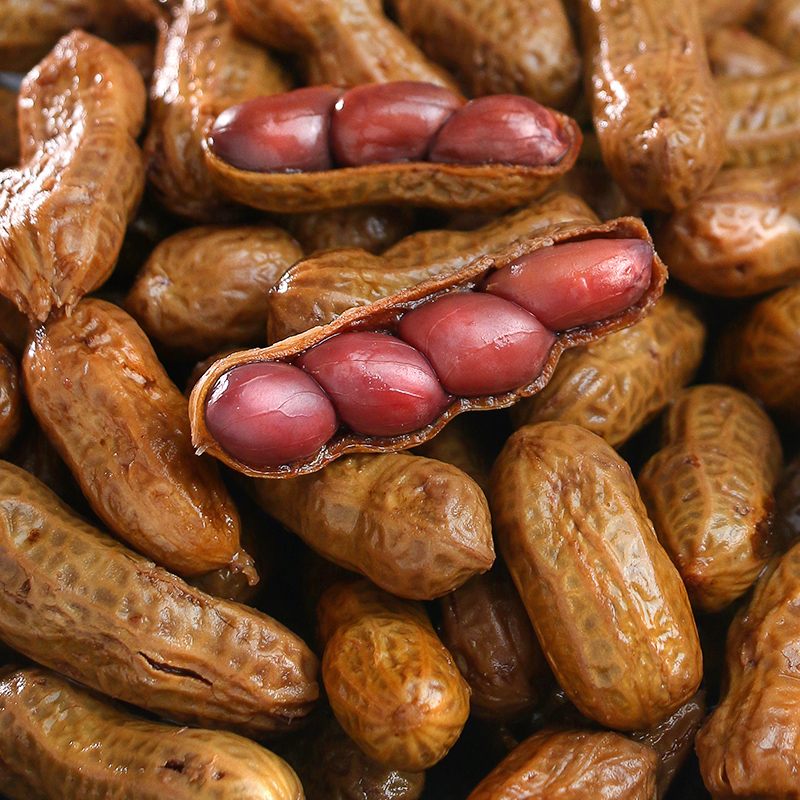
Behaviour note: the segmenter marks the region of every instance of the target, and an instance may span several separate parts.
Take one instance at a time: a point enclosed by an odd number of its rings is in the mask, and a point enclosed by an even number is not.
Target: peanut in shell
[[[796,65],[778,49],[743,28],[719,28],[708,34],[706,41],[707,52],[712,73],[718,78],[735,78],[767,76],[794,69]]]
[[[763,5],[763,17],[758,28],[759,35],[779,49],[795,62],[800,61],[800,2],[796,0],[771,0]]]

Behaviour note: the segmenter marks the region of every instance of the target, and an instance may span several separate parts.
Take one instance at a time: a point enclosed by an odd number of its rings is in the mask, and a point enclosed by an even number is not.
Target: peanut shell
[[[796,0],[770,0],[763,4],[763,18],[758,28],[759,35],[782,51],[795,62],[800,61],[800,2]]]
[[[22,423],[22,414],[23,400],[18,367],[15,359],[12,354],[0,343],[0,453],[5,452],[19,431]]]
[[[743,28],[719,28],[708,34],[706,41],[707,52],[712,73],[719,78],[738,78],[774,75],[794,68],[795,64],[778,49]]]

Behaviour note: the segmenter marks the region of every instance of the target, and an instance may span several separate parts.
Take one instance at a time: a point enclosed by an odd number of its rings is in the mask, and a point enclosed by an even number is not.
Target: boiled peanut
[[[800,3],[796,0],[771,0],[763,5],[763,18],[759,27],[759,35],[778,48],[794,61],[800,60]]]
[[[545,0],[534,5],[518,0],[507,0],[502,5],[486,0],[453,3],[440,0],[395,0],[393,4],[401,26],[429,57],[451,69],[465,84],[473,96],[506,93],[522,94],[548,106],[566,107],[576,91],[579,78],[579,58],[562,4],[556,0]]]
[[[752,585],[773,552],[775,544],[771,529],[773,491],[783,459],[778,435],[768,417],[750,397],[727,386],[703,385],[682,390],[674,401],[664,421],[664,448],[649,460],[639,476],[639,487],[659,539],[679,570],[693,606],[705,612],[717,612],[745,592]]]
[[[470,794],[467,800],[513,800],[524,797],[528,800],[547,800],[554,797],[576,800],[580,798],[598,798],[620,800],[655,800],[657,755],[648,747],[611,732],[549,728],[532,735],[513,750]]]
[[[267,292],[290,266],[302,257],[302,252],[293,238],[277,227],[197,226],[170,237],[158,245],[139,274],[125,301],[125,308],[139,323],[151,339],[155,339],[166,351],[205,356],[227,347],[266,340]]]
[[[709,33],[706,40],[707,52],[711,69],[715,77],[734,78],[766,76],[789,70],[795,66],[791,60],[774,47],[743,28],[720,28]]]
[[[553,421],[520,428],[507,442],[493,469],[490,497],[494,533],[557,680],[580,711],[604,725],[622,730],[650,727],[666,718],[695,692],[702,676],[701,651],[687,595],[678,573],[657,541],[629,468],[603,439],[577,426]]]
[[[568,351],[563,356],[550,382],[540,393],[517,404],[511,411],[515,427],[551,420],[578,424],[603,438],[616,449],[660,412],[685,384],[690,382],[700,363],[705,339],[705,328],[688,302],[671,295],[664,295],[646,317],[634,325],[591,344]]]
[[[691,0],[634,0],[622,4],[613,0],[581,0],[581,26],[586,72],[586,85],[591,88],[592,113],[606,166],[627,195],[642,207],[669,210],[685,207],[708,186],[724,161],[724,132],[723,115],[707,63],[697,4]]]
[[[0,638],[21,653],[58,672],[106,694],[170,718],[257,735],[294,727],[310,710],[318,695],[316,659],[300,639],[274,620],[249,608],[202,594],[78,518],[39,482],[18,468],[4,462],[0,464],[0,586]]]
[[[186,575],[197,575],[230,563],[239,549],[239,516],[213,462],[195,457],[189,437],[186,399],[170,380],[143,332],[123,310],[103,301],[86,298],[76,308],[72,316],[54,319],[38,330],[23,360],[23,376],[27,397],[36,418],[71,469],[96,513],[116,534],[152,559]]]
[[[2,788],[18,800],[37,798],[98,797],[133,797],[154,800],[168,796],[173,800],[303,800],[303,791],[297,776],[282,759],[251,741],[230,733],[171,726],[134,717],[103,698],[48,671],[37,668],[28,668],[3,675],[0,681],[0,739]]]
[[[450,655],[438,639],[422,605],[397,599],[366,581],[353,584],[337,584],[323,594],[318,607],[319,634],[325,645],[322,663],[322,676],[331,708],[344,730],[368,756],[388,766],[413,772],[431,767],[445,755],[459,737],[469,712],[469,687],[459,673]]]
[[[431,599],[445,594],[491,566],[494,556],[488,507],[481,489],[460,470],[434,460],[406,454],[362,455],[341,459],[316,473],[283,480],[257,479],[250,484],[258,504],[325,558],[363,575],[393,594],[413,599]]]
[[[0,343],[0,452],[6,451],[19,431],[22,423],[22,411],[23,401],[18,366],[12,354]]]
[[[0,291],[30,317],[43,323],[53,308],[73,308],[82,295],[99,286],[109,276],[122,243],[126,225],[139,202],[145,180],[141,154],[135,142],[145,114],[145,89],[135,66],[110,45],[78,30],[63,38],[49,56],[25,78],[20,94],[21,167],[0,172],[0,258],[6,266],[0,273]]]

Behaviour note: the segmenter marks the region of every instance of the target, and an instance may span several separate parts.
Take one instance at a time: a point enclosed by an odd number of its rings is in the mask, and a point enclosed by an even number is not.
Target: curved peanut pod
[[[548,385],[538,394],[520,401],[511,411],[515,427],[551,420],[577,424],[600,436],[615,448],[621,445],[659,413],[692,378],[700,365],[705,341],[705,328],[689,302],[670,295],[664,295],[645,318],[634,325],[588,345],[570,350],[564,354]]]
[[[800,276],[800,167],[788,165],[778,169],[771,167],[723,170],[710,187],[688,207],[673,214],[654,235],[659,251],[669,265],[673,275],[694,288],[706,293],[730,297],[749,296],[794,283]]]
[[[255,480],[250,484],[259,505],[328,560],[363,575],[392,594],[413,599],[433,599],[463,584],[472,576],[488,570],[495,558],[486,498],[472,479],[454,467],[431,459],[405,454],[353,455],[312,474],[285,480]]]
[[[55,319],[37,331],[22,362],[26,394],[36,418],[74,474],[94,510],[109,528],[131,546],[169,569],[185,575],[196,575],[230,564],[239,550],[239,516],[213,462],[195,457],[190,441],[186,399],[170,380],[143,332],[123,310],[101,300],[86,299],[77,306],[72,316]]]
[[[798,726],[800,707],[800,685],[797,680],[795,653],[800,649],[800,625],[796,611],[800,596],[800,545],[796,545],[779,559],[774,559],[757,583],[750,604],[735,620],[728,635],[726,661],[728,687],[726,695],[697,735],[696,748],[705,785],[715,798],[790,798],[798,794],[800,768],[800,733]]]
[[[467,800],[516,800],[523,797],[527,800],[549,800],[556,797],[574,800],[591,797],[600,800],[655,800],[657,755],[651,748],[611,732],[547,728],[533,735],[519,745],[470,793]]]
[[[703,28],[708,32],[714,29],[739,25],[743,25],[749,21],[760,6],[766,5],[757,0],[703,0],[697,4]]]
[[[4,452],[9,446],[21,427],[23,401],[18,367],[15,359],[12,354],[0,343],[0,452]]]
[[[276,227],[197,226],[178,233],[159,244],[139,273],[125,301],[125,308],[139,323],[150,338],[159,342],[167,351],[203,357],[221,350],[266,340],[267,292],[303,254],[293,237]]]
[[[63,38],[45,60],[25,78],[20,94],[21,167],[0,172],[0,260],[5,264],[0,273],[0,291],[30,317],[43,322],[54,307],[72,309],[81,297],[104,282],[111,275],[127,226],[139,202],[144,184],[143,158],[135,141],[144,119],[146,89],[134,65],[112,46],[78,30]]]
[[[566,224],[552,228],[547,233],[524,240],[499,252],[481,257],[464,267],[438,278],[434,278],[367,306],[348,310],[331,323],[278,343],[269,348],[241,352],[215,362],[195,386],[190,397],[190,413],[195,447],[201,452],[208,452],[244,474],[265,477],[286,477],[316,470],[338,457],[353,452],[379,452],[403,449],[419,444],[434,435],[454,416],[469,410],[484,410],[508,407],[524,396],[536,393],[549,381],[558,359],[565,348],[588,342],[634,323],[647,312],[661,293],[667,270],[658,257],[654,256],[648,285],[640,299],[629,308],[608,318],[559,333],[540,375],[530,384],[502,394],[455,399],[434,421],[418,430],[393,436],[370,436],[339,432],[311,456],[288,465],[269,468],[254,468],[235,459],[222,448],[211,435],[206,425],[205,410],[209,394],[219,378],[236,366],[267,361],[290,361],[314,345],[337,333],[355,330],[383,330],[394,327],[403,312],[447,291],[477,286],[488,274],[525,255],[560,242],[596,239],[630,238],[650,241],[642,221],[632,218],[623,218],[603,225]]]
[[[319,633],[324,646],[322,677],[332,710],[343,729],[369,757],[388,766],[413,772],[429,768],[442,759],[458,738],[469,714],[469,688],[436,634],[422,606],[395,598],[365,581],[350,584],[336,584],[322,596],[318,608]]]
[[[273,343],[314,327],[331,322],[349,308],[366,305],[411,287],[420,282],[445,275],[464,267],[477,258],[543,232],[549,227],[567,222],[596,223],[597,218],[588,206],[575,195],[560,193],[545,198],[528,207],[491,221],[473,231],[434,230],[417,233],[403,239],[377,258],[363,252],[327,253],[301,260],[283,276],[269,296],[268,340]]]
[[[424,161],[383,164],[309,172],[278,173],[256,172],[239,169],[224,161],[213,152],[207,138],[203,143],[207,168],[220,190],[236,202],[273,213],[295,213],[384,203],[448,209],[478,209],[501,211],[527,203],[538,197],[575,163],[582,139],[577,123],[568,116],[552,111],[569,145],[566,153],[556,164],[548,166],[446,164]]]
[[[401,26],[431,58],[449,68],[461,78],[471,96],[508,93],[528,96],[545,105],[563,108],[575,95],[580,74],[580,61],[566,14],[560,0],[547,0],[533,4],[514,0],[499,5],[488,0],[449,2],[442,0],[395,0],[394,5]]]
[[[108,695],[170,718],[256,735],[293,728],[309,711],[318,695],[316,658],[298,637],[270,617],[231,602],[212,598],[133,552],[77,517],[40,483],[20,469],[2,461],[0,468],[0,603],[0,638],[25,656]]]
[[[428,61],[419,49],[393,24],[383,15],[381,3],[373,0],[235,0],[226,0],[229,11],[240,30],[269,47],[298,54],[305,62],[306,82],[311,85],[324,84],[347,87],[369,83],[408,80],[431,83],[457,90],[455,82],[442,68]]]
[[[176,11],[172,24],[160,32],[150,110],[151,124],[144,148],[148,166],[148,175],[162,203],[175,213],[198,221],[217,222],[238,213],[218,190],[207,171],[202,150],[202,142],[217,115],[230,106],[255,97],[280,93],[289,90],[289,78],[264,49],[248,41],[235,30],[222,0],[187,0]]]
[[[722,110],[708,66],[697,6],[693,0],[631,0],[622,4],[614,0],[581,0],[581,25],[586,71],[586,86],[590,89],[594,122],[606,166],[628,196],[642,207],[669,210],[686,206],[707,187],[724,161],[724,127]]]
[[[725,113],[726,167],[745,167],[792,162],[800,155],[800,91],[800,68],[796,67],[791,70],[768,76],[717,79],[716,84]]]
[[[720,28],[708,34],[706,41],[707,52],[712,73],[718,78],[738,78],[774,75],[795,68],[795,64],[779,50],[743,28]]]
[[[735,382],[769,409],[794,420],[800,419],[800,286],[794,285],[765,299],[755,305],[743,323],[737,322],[720,340],[719,345],[723,379]]]
[[[796,0],[771,0],[763,5],[763,18],[758,30],[760,36],[778,48],[794,61],[800,60],[800,2]]]
[[[604,725],[623,731],[649,727],[668,717],[695,692],[702,677],[702,660],[698,636],[687,595],[678,573],[656,538],[629,467],[601,438],[579,427],[553,421],[519,429],[509,440],[494,466],[490,499],[495,536],[558,682],[581,712]]]
[[[245,738],[226,732],[176,727],[140,719],[120,709],[107,700],[52,673],[38,668],[25,668],[1,677],[0,685],[0,776],[10,778],[13,798],[29,800],[40,798],[135,797],[139,800],[159,800],[166,796],[175,800],[303,800],[303,791],[297,776],[283,759]],[[4,779],[3,789],[10,791]]]

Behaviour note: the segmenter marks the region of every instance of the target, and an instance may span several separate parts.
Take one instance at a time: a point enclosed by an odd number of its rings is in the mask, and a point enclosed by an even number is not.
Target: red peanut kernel
[[[418,161],[425,158],[433,137],[455,110],[464,105],[464,99],[453,92],[433,84],[409,81],[399,81],[390,83],[365,85],[348,90],[336,103],[331,120],[331,145],[336,163],[345,166],[357,166],[405,161]]]
[[[402,316],[398,330],[401,337],[418,349],[429,359],[445,390],[455,395],[466,396],[491,395],[513,390],[530,383],[540,374],[556,338],[533,315],[513,303],[493,295],[477,292],[458,292],[435,299]]]
[[[229,108],[217,117],[210,134],[210,144],[213,151],[219,158],[239,169],[263,172],[321,171],[333,167],[329,143],[330,114],[342,91],[325,85],[300,89],[283,94],[256,98]]]
[[[489,276],[484,285],[486,291],[510,300],[530,312],[550,330],[561,331],[607,318],[623,311],[638,301],[649,286],[654,253],[652,245],[640,239],[595,239],[586,241],[565,243],[542,248],[511,263]]]
[[[336,335],[315,346],[297,358],[295,363],[315,378],[329,396],[341,419],[357,433],[376,436],[394,436],[423,428],[437,417],[451,401],[424,356],[408,344],[388,334],[368,332],[350,332]]]
[[[279,466],[312,456],[332,437],[338,426],[334,407],[316,382],[299,368],[288,364],[269,362],[258,362],[233,368],[217,381],[206,404],[205,417],[208,430],[224,450],[241,462],[255,468]]]
[[[565,131],[552,111],[528,98],[512,95],[493,95],[472,100],[454,113],[439,131],[429,151],[429,162],[464,164],[504,164],[530,166],[555,165],[569,149],[569,141]]]

